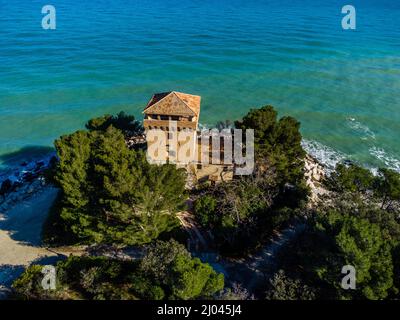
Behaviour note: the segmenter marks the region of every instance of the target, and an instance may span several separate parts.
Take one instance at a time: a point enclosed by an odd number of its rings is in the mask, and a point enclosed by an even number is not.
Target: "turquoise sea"
[[[83,127],[86,120],[92,117],[124,110],[140,118],[142,109],[154,92],[173,90],[202,95],[201,124],[211,125],[220,120],[239,118],[251,108],[271,104],[275,106],[281,115],[291,115],[301,120],[305,147],[321,159],[328,162],[343,158],[350,158],[372,167],[385,166],[400,170],[400,0],[351,0],[357,12],[357,30],[343,30],[341,26],[341,8],[349,2],[342,0],[115,0],[22,0],[16,1],[0,0],[0,164],[5,167],[27,158],[48,151],[56,137]],[[57,14],[57,30],[42,30],[42,7],[48,4],[55,6]]]

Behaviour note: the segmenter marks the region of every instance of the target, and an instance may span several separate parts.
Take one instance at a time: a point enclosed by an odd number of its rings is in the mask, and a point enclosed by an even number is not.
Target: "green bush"
[[[342,193],[347,191],[348,192],[366,194],[369,190],[381,204],[381,209],[392,209],[393,204],[400,201],[400,173],[390,169],[384,168],[379,168],[377,176],[374,176],[371,171],[354,164],[348,165],[338,164],[335,171],[326,179],[325,184],[330,190]]]
[[[34,265],[29,267],[24,271],[20,277],[15,280],[12,286],[18,296],[23,299],[34,299],[43,296],[45,292],[40,284],[43,278],[42,270],[42,266]]]
[[[168,243],[159,241],[150,246],[147,253],[141,261],[124,261],[102,257],[85,256],[79,257],[70,257],[64,261],[59,262],[56,267],[57,285],[56,290],[43,290],[40,283],[43,277],[41,272],[42,266],[34,265],[30,267],[14,282],[13,286],[19,298],[28,299],[56,299],[123,300],[133,300],[140,299],[151,300],[174,299],[193,299],[212,296],[224,287],[224,276],[215,272],[210,265],[203,263],[198,259],[192,257],[185,247],[171,239]]]
[[[381,168],[379,171],[379,175],[376,184],[376,193],[381,199],[382,203],[381,208],[390,209],[394,201],[400,202],[400,173],[390,169]]]
[[[163,288],[170,298],[175,299],[193,299],[201,297],[209,297],[223,289],[224,285],[224,278],[222,274],[217,274],[210,265],[203,263],[197,258],[192,258],[190,254],[184,246],[173,240],[167,242],[158,241],[149,247],[148,252],[141,262],[140,268],[141,272],[152,279]]]
[[[213,197],[209,195],[205,195],[198,198],[195,202],[194,207],[194,211],[197,219],[200,223],[202,225],[206,227],[215,222],[216,208],[217,204],[217,200]]]
[[[268,212],[275,194],[275,190],[267,188],[263,179],[250,177],[246,178],[240,178],[228,183],[221,183],[217,187],[210,189],[208,194],[201,196],[195,206],[196,218],[200,218],[202,224],[206,221],[214,236],[216,244],[224,255],[240,255],[246,252],[250,248],[254,248],[261,241],[264,234],[269,232],[271,227],[270,222],[271,216]]]
[[[309,226],[293,240],[283,251],[278,254],[278,265],[291,279],[298,279],[304,284],[312,288],[319,288],[316,297],[323,299],[383,299],[387,298],[396,291],[394,285],[394,272],[392,256],[393,243],[387,240],[385,231],[377,224],[348,212],[342,212],[332,209],[323,215],[319,215],[309,222]],[[355,266],[356,274],[356,290],[346,290],[342,288],[341,283],[344,276],[341,269],[347,265]]]
[[[374,185],[375,179],[373,175],[370,170],[361,167],[355,164],[346,165],[342,164],[338,164],[334,172],[327,178],[325,183],[331,190],[341,192],[345,191],[356,192],[365,192],[373,189]]]
[[[269,289],[266,294],[266,300],[312,300],[316,299],[317,294],[315,289],[303,284],[301,280],[297,279],[292,279],[287,276],[283,270],[279,270],[277,273],[276,272],[271,280],[270,278],[270,284]]]

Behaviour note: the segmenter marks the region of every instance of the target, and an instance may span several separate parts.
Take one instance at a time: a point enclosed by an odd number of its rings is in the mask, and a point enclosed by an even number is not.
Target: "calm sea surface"
[[[124,110],[140,118],[143,107],[154,92],[173,90],[202,95],[201,124],[211,125],[219,120],[240,118],[250,109],[272,103],[282,115],[292,115],[301,121],[306,148],[327,162],[340,158],[351,158],[372,167],[386,166],[400,170],[400,0],[373,0],[351,1],[357,11],[357,31],[343,30],[341,26],[341,9],[348,1],[264,0],[148,0],[116,0],[110,1],[76,0],[0,0],[0,163],[5,166],[47,149],[58,136],[82,128],[88,118]],[[41,29],[41,7],[47,4],[55,5],[57,12],[57,29],[53,31]]]

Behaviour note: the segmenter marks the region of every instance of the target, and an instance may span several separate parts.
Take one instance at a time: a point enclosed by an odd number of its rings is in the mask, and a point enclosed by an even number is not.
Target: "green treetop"
[[[144,152],[131,150],[125,144],[124,136],[121,131],[111,126],[105,131],[79,131],[73,134],[61,137],[55,144],[60,161],[56,170],[56,181],[62,190],[62,199],[60,211],[60,216],[69,232],[73,233],[79,242],[103,242],[112,243],[135,244],[146,243],[158,237],[159,234],[176,226],[177,221],[174,214],[183,207],[185,199],[185,173],[172,165],[157,166],[148,164]]]
[[[284,117],[278,120],[276,110],[271,106],[266,106],[259,109],[253,109],[240,121],[236,121],[235,124],[238,129],[254,129],[256,160],[259,164],[266,164],[269,168],[273,168],[276,172],[278,182],[282,184],[289,183],[296,185],[302,182],[304,176],[303,172],[305,152],[301,145],[302,137],[300,131],[300,123],[295,119],[291,117]]]

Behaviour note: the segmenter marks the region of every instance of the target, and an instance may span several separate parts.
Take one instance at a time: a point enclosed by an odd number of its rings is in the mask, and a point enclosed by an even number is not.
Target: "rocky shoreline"
[[[54,155],[51,155],[43,159],[29,162],[23,162],[18,165],[5,174],[0,177],[0,213],[9,210],[14,206],[23,201],[43,190],[48,184],[44,176],[46,171],[56,159]]]

